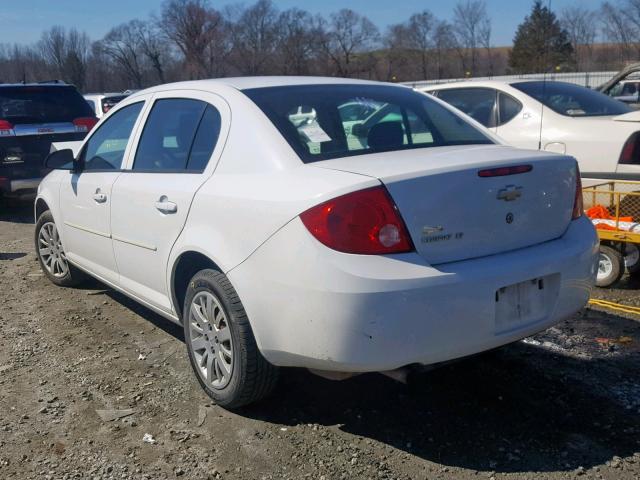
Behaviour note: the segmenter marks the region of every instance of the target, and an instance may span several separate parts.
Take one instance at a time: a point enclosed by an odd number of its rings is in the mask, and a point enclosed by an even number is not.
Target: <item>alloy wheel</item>
[[[56,226],[53,222],[47,222],[41,226],[38,236],[38,252],[44,266],[51,275],[57,278],[63,278],[69,273],[69,267]]]
[[[196,365],[203,380],[212,388],[221,389],[228,385],[233,371],[233,342],[228,318],[219,300],[210,292],[204,291],[196,294],[191,303],[189,313],[189,323],[190,343]]]

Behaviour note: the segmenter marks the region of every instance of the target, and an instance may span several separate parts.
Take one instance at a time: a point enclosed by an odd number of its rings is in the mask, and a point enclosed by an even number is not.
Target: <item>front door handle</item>
[[[169,201],[166,196],[162,196],[155,204],[156,209],[163,213],[168,214],[176,213],[178,208],[176,203]]]
[[[105,203],[107,200],[107,195],[100,192],[99,188],[93,196],[94,201],[98,203]]]

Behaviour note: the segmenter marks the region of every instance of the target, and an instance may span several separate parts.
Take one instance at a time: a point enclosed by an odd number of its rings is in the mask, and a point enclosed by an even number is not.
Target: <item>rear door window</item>
[[[95,113],[87,102],[73,86],[54,86],[26,85],[28,86],[0,87],[0,119],[6,120],[14,124],[65,123],[71,122],[75,119],[83,117],[94,117]]]
[[[191,99],[162,99],[156,101],[147,119],[143,132],[141,136],[134,161],[133,170],[154,171],[181,171],[186,169],[190,149],[200,120],[206,108],[206,104],[202,101]]]
[[[448,103],[454,107],[468,115],[483,125],[488,128],[494,128],[497,124],[495,107],[496,101],[496,90],[488,88],[455,88],[453,89],[446,89],[438,91],[438,98]]]
[[[200,100],[179,98],[157,99],[148,117],[138,145],[133,167],[133,171],[164,172],[200,172],[204,170],[215,147],[220,132],[221,124],[220,114],[214,107]]]

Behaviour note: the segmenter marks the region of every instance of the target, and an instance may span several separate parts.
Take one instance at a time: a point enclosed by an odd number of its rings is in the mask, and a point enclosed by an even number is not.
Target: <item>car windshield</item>
[[[547,82],[541,81],[513,83],[513,87],[534,98],[557,113],[567,116],[574,117],[619,115],[633,111],[630,107],[619,101],[611,98],[601,93],[576,85],[568,83],[551,81]]]
[[[73,86],[45,86],[35,85],[33,86],[22,86],[0,87],[0,118],[15,124],[43,123],[72,122],[75,118],[86,117],[96,116],[87,102]]]
[[[305,163],[349,156],[378,152],[444,146],[494,143],[488,136],[427,96],[404,87],[379,85],[341,85],[337,84],[270,87],[244,90],[243,92],[258,105]]]

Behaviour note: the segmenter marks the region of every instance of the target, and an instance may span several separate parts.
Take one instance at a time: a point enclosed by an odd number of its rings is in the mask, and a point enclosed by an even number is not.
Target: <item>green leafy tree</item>
[[[514,45],[509,56],[509,65],[516,73],[537,73],[553,71],[571,64],[574,50],[569,40],[568,34],[554,14],[550,9],[543,5],[542,0],[536,0],[533,5],[531,13],[525,19],[523,23],[519,25],[514,40]]]

